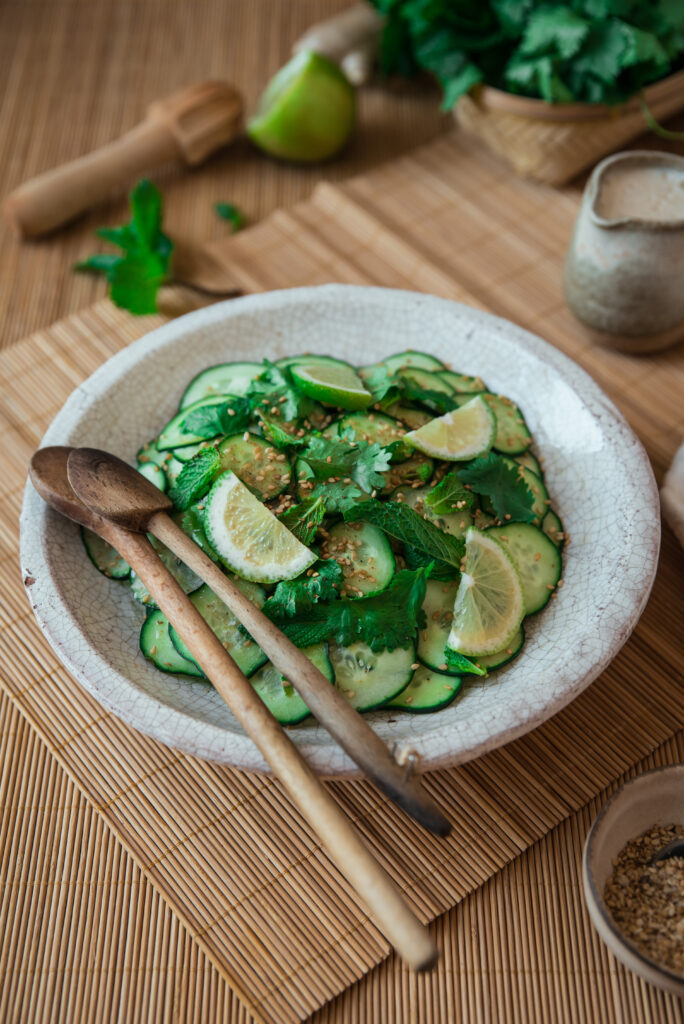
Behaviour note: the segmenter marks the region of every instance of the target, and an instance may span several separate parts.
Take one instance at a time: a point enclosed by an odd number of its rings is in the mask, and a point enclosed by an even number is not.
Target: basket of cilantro
[[[539,4],[531,0],[491,0],[483,2],[440,0],[370,0],[386,17],[381,50],[381,69],[386,73],[410,74],[421,69],[434,74],[442,85],[445,109],[454,109],[458,124],[506,160],[518,174],[559,185],[642,132],[647,126],[658,129],[657,121],[672,115],[684,107],[684,4],[677,0],[577,0]]]

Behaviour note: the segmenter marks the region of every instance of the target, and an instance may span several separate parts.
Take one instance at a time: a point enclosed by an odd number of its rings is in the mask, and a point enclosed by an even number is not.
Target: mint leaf
[[[452,564],[436,559],[432,559],[423,551],[408,545],[404,545],[404,556],[407,568],[411,570],[431,566],[430,578],[436,580],[452,581],[459,578],[460,573]]]
[[[447,646],[444,653],[447,666],[451,669],[462,674],[474,674],[480,676],[487,676],[486,670],[460,653],[452,650]]]
[[[176,508],[184,510],[197,501],[207,493],[217,476],[222,472],[222,468],[220,455],[216,448],[208,447],[195,455],[189,462],[185,463],[175,483],[169,492],[169,496]]]
[[[295,622],[279,617],[272,619],[298,647],[304,647],[330,639],[344,646],[361,641],[367,643],[374,652],[409,647],[415,640],[416,631],[425,626],[425,614],[422,609],[429,570],[421,569],[414,572],[403,570],[396,574],[388,588],[380,594],[369,597],[336,601],[326,605],[315,604]]]
[[[471,509],[474,503],[473,493],[465,488],[460,478],[456,472],[449,472],[425,497],[425,503],[435,514],[440,515],[452,514],[464,508]]]
[[[310,546],[326,513],[326,506],[322,497],[308,497],[298,504],[293,505],[278,517],[283,524],[306,546]]]
[[[464,546],[463,542],[439,529],[435,524],[425,519],[416,511],[404,503],[389,501],[370,500],[358,504],[344,513],[345,521],[363,520],[370,522],[395,539],[422,552],[429,557],[449,564],[459,569],[464,553]]]
[[[473,492],[490,497],[496,516],[502,521],[507,518],[512,521],[525,522],[535,522],[537,518],[532,508],[534,496],[520,473],[520,467],[515,463],[496,453],[489,454],[475,459],[457,472],[462,482],[469,485]]]
[[[272,419],[261,413],[260,420],[263,433],[267,440],[272,444],[279,449],[293,448],[297,448],[305,446],[307,442],[302,438],[298,438],[284,429],[273,419]]]
[[[242,432],[248,425],[251,414],[251,408],[248,400],[240,396],[228,396],[224,402],[206,406],[190,411],[181,424],[181,428],[184,433],[194,435],[203,439],[212,439],[221,435],[237,433]]]
[[[293,618],[307,613],[319,602],[328,602],[339,598],[339,591],[342,581],[342,568],[335,560],[318,560],[305,576],[292,580],[279,582],[274,593],[263,606],[264,613],[274,620]]]
[[[245,217],[238,207],[231,203],[225,202],[218,202],[215,206],[215,211],[220,218],[227,221],[231,224],[233,233],[241,229],[245,224]]]

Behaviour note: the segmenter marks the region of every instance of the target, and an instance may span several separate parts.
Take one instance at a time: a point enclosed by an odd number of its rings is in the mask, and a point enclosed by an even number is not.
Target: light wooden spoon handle
[[[148,529],[205,581],[219,598],[226,604],[297,691],[311,711],[363,771],[380,789],[420,823],[440,835],[446,836],[452,827],[440,809],[421,787],[418,779],[409,777],[406,769],[397,763],[387,746],[365,720],[297,647],[258,609],[165,512],[158,512],[148,521]]]
[[[377,926],[409,966],[417,970],[426,969],[436,963],[439,953],[427,930],[411,910],[400,892],[362,841],[338,805],[304,760],[294,745],[159,558],[145,536],[132,533],[110,523],[103,524],[102,534],[129,563],[179,634],[245,731],[249,735],[287,791],[291,799],[317,834],[331,859],[359,894]]]

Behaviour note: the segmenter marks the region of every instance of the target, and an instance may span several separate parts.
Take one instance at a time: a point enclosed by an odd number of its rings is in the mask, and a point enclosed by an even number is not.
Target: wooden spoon
[[[452,826],[437,806],[425,793],[417,779],[411,779],[406,767],[397,763],[386,745],[362,717],[309,660],[234,584],[190,538],[175,524],[168,514],[173,507],[171,501],[149,481],[130,466],[111,454],[95,449],[80,448],[73,451],[68,460],[68,477],[73,490],[92,511],[130,530],[149,532],[159,539],[199,576],[203,579],[248,630],[273,663],[293,685],[311,711],[355,762],[382,791],[425,827],[442,836],[448,835]]]
[[[131,532],[91,511],[72,490],[67,475],[67,461],[73,450],[65,447],[39,449],[31,459],[30,476],[35,488],[48,504],[67,517],[97,533],[115,547],[129,563],[183,639],[210,680],[284,786],[293,802],[318,835],[329,856],[358,892],[378,927],[410,967],[417,970],[427,969],[436,962],[439,953],[429,934],[408,906],[400,892],[364,844],[343,812],[308,765],[165,566],[144,535]]]

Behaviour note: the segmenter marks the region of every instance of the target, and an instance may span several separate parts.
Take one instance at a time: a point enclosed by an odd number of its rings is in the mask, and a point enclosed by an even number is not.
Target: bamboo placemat
[[[271,783],[184,758],[139,737],[106,714],[73,684],[40,639],[20,594],[15,571],[16,520],[26,460],[48,420],[75,384],[143,327],[103,304],[16,346],[0,362],[8,393],[4,449],[11,452],[0,522],[8,553],[0,569],[8,596],[0,645],[15,664],[5,683],[10,693],[212,957],[264,1019],[293,1020],[305,1015],[380,959],[386,950],[338,881],[338,901],[325,900],[330,871]],[[518,303],[517,319],[529,323],[580,360],[597,358],[563,314],[557,283],[560,255],[574,211],[574,199],[553,194],[559,215],[555,248],[540,245],[538,260],[520,258],[521,242],[548,222],[549,194],[503,180],[499,172],[461,146],[440,143],[374,175],[377,186],[361,180],[343,189],[321,188],[313,200],[234,239],[228,255],[231,274],[252,288],[335,279],[418,287],[497,308],[505,280],[506,302]],[[404,879],[417,910],[427,918],[452,905],[683,724],[678,690],[681,655],[671,640],[678,635],[677,550],[668,535],[661,571],[652,600],[634,638],[598,683],[550,723],[524,739],[473,764],[431,776],[430,787],[461,827],[447,845],[432,841],[403,825],[363,784],[339,783],[333,787],[387,865]],[[682,364],[670,355],[641,364],[641,381],[631,372],[632,361],[608,355],[613,396],[624,403],[658,464],[676,442],[682,409],[668,410],[668,395]],[[466,260],[463,232],[456,243],[463,273],[451,278],[437,227],[447,225],[455,205],[463,213],[458,222],[471,229],[472,259]],[[245,857],[244,837],[268,820],[282,842],[261,863]],[[467,195],[474,174],[487,197],[483,212]],[[160,816],[171,795],[183,794],[170,823]],[[235,906],[226,899],[226,877],[236,888]],[[648,394],[663,395],[654,412]],[[553,243],[552,225],[546,225],[545,241]],[[408,836],[398,857],[397,838]],[[424,227],[431,219],[436,229],[428,236]],[[606,736],[606,722],[616,723],[612,735]],[[437,238],[443,253],[427,246]],[[297,920],[286,918],[296,902]],[[267,929],[264,909],[274,916]],[[394,191],[398,209],[386,199]]]

